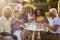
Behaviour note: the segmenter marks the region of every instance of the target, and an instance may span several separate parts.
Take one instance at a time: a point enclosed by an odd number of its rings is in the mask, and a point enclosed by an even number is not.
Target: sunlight
[[[25,0],[23,1],[27,1],[29,0]]]
[[[4,1],[5,0],[0,0],[0,1]]]

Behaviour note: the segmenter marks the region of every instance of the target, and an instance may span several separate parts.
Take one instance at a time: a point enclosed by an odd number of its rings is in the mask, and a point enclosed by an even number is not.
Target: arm
[[[49,24],[45,24],[45,26],[46,26],[52,30],[55,31],[58,29],[59,25],[54,25],[54,27],[50,27]]]
[[[45,22],[48,23],[49,23],[49,21],[45,16],[44,18]]]
[[[56,31],[58,29],[59,25],[54,25],[54,27],[52,28],[50,27],[51,30]]]

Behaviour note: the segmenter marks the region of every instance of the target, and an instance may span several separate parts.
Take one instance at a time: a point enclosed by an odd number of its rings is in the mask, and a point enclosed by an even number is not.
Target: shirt
[[[55,27],[53,26],[55,25],[59,25],[58,29],[56,31],[50,30],[51,33],[56,33],[60,34],[60,19],[57,17],[51,20],[49,25],[50,25],[51,28]]]
[[[10,18],[8,21],[5,17],[1,17],[0,20],[0,32],[6,32],[11,33],[11,23]]]
[[[12,21],[12,28],[11,32],[14,33],[17,29],[18,31],[18,25],[17,24],[18,20],[15,16]]]
[[[23,14],[21,18],[23,18],[27,23],[28,19],[28,15],[27,14]]]

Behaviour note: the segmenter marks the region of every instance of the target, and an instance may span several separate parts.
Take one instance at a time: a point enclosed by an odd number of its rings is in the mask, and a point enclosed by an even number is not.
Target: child
[[[17,36],[17,40],[24,40],[24,35],[22,29],[23,25],[23,21],[21,19],[17,21],[17,26],[18,28],[13,34]]]

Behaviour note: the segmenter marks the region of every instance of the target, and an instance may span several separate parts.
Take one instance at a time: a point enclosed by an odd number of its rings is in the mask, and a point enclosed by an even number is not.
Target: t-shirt
[[[57,17],[51,20],[49,25],[50,25],[51,28],[55,27],[53,26],[55,25],[59,25],[58,29],[56,31],[50,30],[51,33],[56,33],[60,34],[60,19]]]

